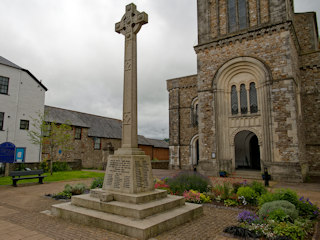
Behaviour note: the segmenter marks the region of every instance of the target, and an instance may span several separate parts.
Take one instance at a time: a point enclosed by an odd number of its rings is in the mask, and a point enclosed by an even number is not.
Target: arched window
[[[241,114],[247,114],[248,112],[247,96],[247,92],[244,84],[241,84],[240,87],[240,102]]]
[[[228,0],[228,24],[229,32],[233,32],[239,30],[241,30],[247,28],[248,23],[247,12],[246,0]]]
[[[198,115],[199,109],[198,102],[198,98],[196,98],[192,101],[191,110],[191,122],[194,127],[197,126],[198,126]]]
[[[234,84],[231,88],[231,109],[232,115],[234,115],[238,114],[238,96],[237,92],[236,87]]]
[[[249,94],[250,104],[250,112],[252,113],[256,113],[258,112],[257,95],[255,84],[256,83],[252,82],[250,84]]]

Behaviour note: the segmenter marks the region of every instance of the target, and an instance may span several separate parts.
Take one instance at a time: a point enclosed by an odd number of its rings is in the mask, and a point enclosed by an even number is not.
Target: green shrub
[[[287,216],[288,214],[288,219],[295,220],[298,216],[298,212],[293,204],[288,201],[284,200],[276,200],[278,201],[268,202],[262,205],[261,209],[259,211],[259,217],[262,219],[267,218],[271,215],[270,214],[274,217],[272,218],[279,218],[283,217],[283,215],[282,211],[278,211],[275,213],[272,212],[281,209]],[[276,215],[278,212],[279,216]]]
[[[303,228],[295,224],[288,222],[281,222],[275,226],[273,230],[276,235],[280,236],[284,236],[289,237],[294,240],[299,240],[304,239],[304,238],[306,234]]]
[[[224,201],[224,205],[228,207],[233,206],[238,206],[239,205],[238,201],[231,199],[227,199],[225,200]]]
[[[286,222],[291,220],[290,218],[283,209],[279,208],[281,209],[276,209],[270,212],[269,215],[268,219],[273,220],[277,222],[284,222],[284,221]]]
[[[274,194],[270,192],[267,192],[258,197],[257,202],[258,200],[258,206],[260,206],[260,207],[264,204],[268,202],[271,202],[279,199],[275,199],[275,195]]]
[[[266,193],[267,191],[267,190],[263,184],[261,182],[253,181],[250,185],[251,188],[256,192],[258,196],[262,196],[261,195]]]
[[[299,210],[299,215],[306,218],[313,219],[317,218],[319,214],[319,208],[315,205],[310,202],[308,198],[306,199],[303,198],[305,197],[301,197],[298,202],[297,206],[298,212]]]
[[[232,184],[233,189],[233,193],[237,193],[238,189],[242,186],[244,185],[239,182],[236,182]]]
[[[175,194],[182,195],[185,191],[194,190],[200,192],[207,192],[210,181],[208,178],[198,173],[194,172],[183,172],[181,173],[180,173],[176,176],[167,180],[167,184],[168,184],[172,193]]]
[[[275,192],[275,200],[284,200],[288,201],[294,205],[297,206],[299,201],[298,198],[298,196],[296,192],[290,189],[277,189]]]
[[[102,188],[104,179],[104,177],[97,177],[99,178],[95,178],[91,184],[90,189],[98,188]]]
[[[62,199],[70,199],[72,196],[73,195],[69,192],[65,192],[63,191],[57,194],[53,194],[52,197],[53,198],[57,200]]]
[[[70,171],[71,169],[68,164],[67,162],[53,162],[52,165],[52,170],[53,172],[66,171]]]
[[[273,193],[267,192],[258,197],[258,205],[261,206],[265,203],[280,200],[284,200],[288,201],[297,207],[298,203],[299,202],[297,193],[290,189],[278,189]]]
[[[47,159],[44,159],[40,164],[40,168],[43,169],[44,172],[49,172],[49,168],[50,170],[49,165]]]
[[[247,202],[254,205],[255,203],[256,205],[256,201],[257,195],[256,193],[251,187],[247,186],[243,186],[245,187],[240,187],[237,192],[237,193],[239,196],[240,197],[244,197],[246,202]]]
[[[64,191],[63,192],[67,193],[71,193],[73,195],[79,195],[83,193],[88,189],[86,185],[82,183],[79,183],[73,186],[69,185],[70,184],[65,185]]]

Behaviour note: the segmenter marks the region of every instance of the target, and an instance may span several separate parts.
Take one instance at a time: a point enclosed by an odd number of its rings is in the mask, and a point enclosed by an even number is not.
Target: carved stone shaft
[[[122,148],[138,148],[137,125],[137,50],[136,35],[139,31],[142,25],[148,23],[148,15],[143,12],[141,13],[136,10],[136,6],[133,3],[126,6],[126,12],[122,18],[120,22],[116,23],[115,27],[115,31],[124,35],[125,37],[125,45],[124,68],[124,81],[123,104],[123,111],[122,134]]]

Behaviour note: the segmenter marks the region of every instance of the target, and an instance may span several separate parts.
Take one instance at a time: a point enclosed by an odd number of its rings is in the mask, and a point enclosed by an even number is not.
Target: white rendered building
[[[40,81],[27,70],[22,68],[15,64],[0,56],[0,144],[4,142],[12,142],[23,154],[19,156],[24,158],[19,161],[28,162],[41,162],[41,157],[40,146],[32,144],[28,136],[28,130],[34,130],[32,124],[32,120],[38,117],[40,113],[44,112],[45,93],[47,89]]]

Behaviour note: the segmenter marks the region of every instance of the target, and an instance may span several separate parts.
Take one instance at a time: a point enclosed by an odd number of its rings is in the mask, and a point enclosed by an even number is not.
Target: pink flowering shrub
[[[184,197],[187,202],[196,203],[204,203],[211,202],[211,200],[209,196],[207,196],[204,194],[197,191],[191,190],[187,191],[186,190],[183,194]]]

